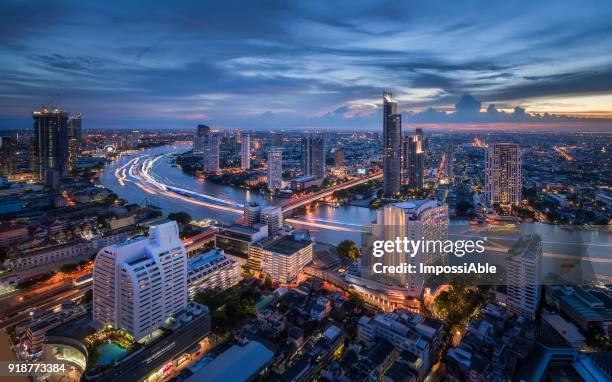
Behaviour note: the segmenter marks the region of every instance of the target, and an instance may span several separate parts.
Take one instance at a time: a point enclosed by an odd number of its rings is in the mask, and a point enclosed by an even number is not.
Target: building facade
[[[508,252],[507,281],[507,307],[509,311],[517,315],[522,315],[530,319],[535,319],[537,309],[541,298],[542,280],[542,238],[538,235],[529,235],[520,238]]]
[[[392,94],[385,91],[383,94],[383,193],[387,196],[396,196],[400,191],[401,156],[401,115],[397,113],[397,102],[393,100]]]
[[[251,166],[250,161],[250,136],[248,135],[243,135],[241,138],[240,154],[241,156],[241,169],[246,170],[250,169]]]
[[[239,263],[232,260],[225,256],[222,250],[218,249],[214,249],[210,251],[196,256],[189,259],[188,264],[187,284],[189,297],[192,298],[199,292],[209,289],[217,289],[224,290],[237,284],[241,279],[241,268]]]
[[[93,274],[93,323],[98,326],[108,325],[125,330],[137,340],[142,339],[157,329],[170,317],[187,307],[187,258],[184,245],[180,239],[177,222],[169,221],[149,228],[148,237],[139,237],[117,244],[103,248],[98,254],[95,260]]]
[[[271,190],[278,190],[282,188],[282,149],[279,147],[271,147],[271,148],[268,154],[268,188]]]
[[[504,143],[496,143],[488,147],[486,155],[485,172],[485,196],[488,203],[492,206],[498,204],[502,206],[516,206],[520,205],[522,196],[522,177],[521,152],[518,144]]]
[[[220,139],[218,133],[213,131],[207,125],[198,125],[196,133],[194,137],[194,144],[193,146],[194,154],[202,154],[203,173],[218,173],[220,169]]]
[[[325,142],[322,136],[306,136],[302,138],[301,147],[301,167],[303,175],[311,175],[320,178],[324,178],[326,174],[325,149]]]
[[[58,109],[51,109],[43,108],[42,110],[33,112],[34,126],[34,138],[32,154],[32,167],[34,175],[40,180],[46,180],[48,176],[55,176],[59,177],[67,171],[68,157],[68,129],[67,125],[68,121],[69,113]]]
[[[409,137],[405,137],[403,150],[404,156],[404,172],[409,188],[413,190],[420,191],[423,189],[424,183],[424,172],[425,154],[423,146],[423,142],[422,129],[421,132]]]
[[[448,206],[435,200],[421,199],[386,205],[377,211],[376,221],[372,225],[372,240],[387,240],[394,241],[399,238],[401,240],[446,240],[448,236]],[[391,266],[398,266],[406,263],[418,267],[421,262],[426,265],[443,264],[447,261],[445,254],[440,251],[436,251],[434,246],[413,256],[405,251],[388,253],[379,258],[368,255],[362,257],[362,267],[364,275],[389,285],[397,285],[407,289],[413,296],[417,297],[421,295],[424,278],[420,273],[373,274],[372,268],[375,263]]]
[[[263,247],[263,253],[262,270],[266,274],[274,281],[283,284],[289,284],[296,280],[303,270],[305,265],[311,262],[313,258],[313,246],[312,241],[308,233],[297,232],[280,238]]]

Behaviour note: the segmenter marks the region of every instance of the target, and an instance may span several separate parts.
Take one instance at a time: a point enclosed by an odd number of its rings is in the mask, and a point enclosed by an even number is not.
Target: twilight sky
[[[595,122],[612,128],[612,4],[609,0],[555,1],[299,1],[142,1],[0,1],[0,128],[32,128],[31,111],[50,101],[57,94],[63,94],[57,103],[62,109],[83,113],[84,128],[188,128],[202,122],[220,128],[380,128],[381,89],[392,90],[404,115],[404,124],[507,123],[585,123],[573,117],[599,118]],[[531,113],[554,113],[572,117],[533,117],[524,112]]]

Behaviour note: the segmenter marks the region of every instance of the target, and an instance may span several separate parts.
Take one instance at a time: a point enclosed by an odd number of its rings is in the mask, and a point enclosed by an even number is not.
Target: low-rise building
[[[208,289],[219,289],[224,290],[238,283],[241,279],[241,269],[239,264],[225,256],[222,250],[218,249],[214,249],[210,251],[191,258],[188,262],[187,285],[189,297],[192,298],[199,292]]]

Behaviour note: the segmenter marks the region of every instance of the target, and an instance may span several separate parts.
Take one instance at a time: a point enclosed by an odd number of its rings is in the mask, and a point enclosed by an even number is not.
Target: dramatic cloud
[[[101,3],[72,0],[50,2],[7,0],[0,7],[4,19],[0,27],[0,128],[30,128],[31,111],[60,94],[58,106],[84,115],[85,128],[169,128],[192,127],[198,122],[225,128],[380,128],[380,109],[382,88],[392,90],[407,123],[449,123],[577,122],[577,117],[598,118],[599,123],[612,117],[612,3],[606,0],[580,1],[451,1],[443,2],[358,0],[346,3],[315,1],[223,1],[139,2],[111,0]]]

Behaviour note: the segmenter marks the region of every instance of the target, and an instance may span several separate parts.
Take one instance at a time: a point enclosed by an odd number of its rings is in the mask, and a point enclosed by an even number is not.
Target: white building
[[[502,143],[495,143],[487,149],[485,168],[485,193],[486,199],[489,205],[499,204],[505,206],[519,205],[521,203],[522,187],[521,164],[521,152],[518,144]]]
[[[283,236],[267,245],[263,246],[263,258],[262,265],[264,273],[270,276],[273,281],[279,282],[285,284],[293,282],[303,270],[305,265],[311,262],[313,258],[313,246],[311,238],[307,231],[300,231],[289,235]]]
[[[513,247],[508,251],[507,282],[507,307],[510,312],[527,317],[533,320],[535,317],[541,295],[542,281],[541,271],[542,255],[542,241],[540,235],[531,235],[521,237]]]
[[[398,237],[401,241],[405,238],[412,241],[421,240],[447,240],[448,234],[448,206],[435,200],[422,199],[390,204],[378,210],[376,221],[372,226],[372,235],[374,240],[388,240],[395,241]],[[426,265],[446,263],[447,259],[444,253],[431,246],[423,252],[419,252],[413,257],[405,251],[388,253],[381,257],[366,256],[362,258],[362,268],[367,276],[390,285],[397,285],[407,289],[415,297],[419,297],[422,291],[423,275],[419,273],[412,274],[402,273],[372,274],[372,264],[379,263],[390,266],[397,266],[405,263],[413,265],[418,269],[420,262]]]
[[[188,294],[191,299],[199,292],[208,289],[219,289],[224,290],[238,283],[241,279],[241,268],[239,263],[230,259],[224,255],[223,251],[219,249],[212,250],[189,259],[188,264]]]
[[[243,210],[243,223],[244,225],[252,228],[254,225],[260,223],[261,219],[261,208],[259,204],[255,202],[251,202],[249,203],[245,203]]]
[[[139,237],[103,248],[98,254],[95,260],[93,274],[93,320],[97,326],[110,325],[124,330],[131,334],[136,340],[140,340],[150,334],[165,322],[167,318],[177,313],[187,306],[187,258],[185,249],[180,239],[176,221],[168,221],[149,228],[149,237]]]
[[[267,224],[268,228],[268,235],[273,236],[281,230],[283,226],[283,218],[282,211],[281,207],[273,206],[269,206],[262,209],[261,214],[261,223]]]
[[[277,190],[282,188],[282,149],[278,147],[271,147],[271,148],[268,154],[268,188],[271,190]]]
[[[241,159],[241,169],[246,170],[250,169],[251,165],[250,164],[250,136],[248,135],[243,135],[241,138],[241,147],[240,151]]]

